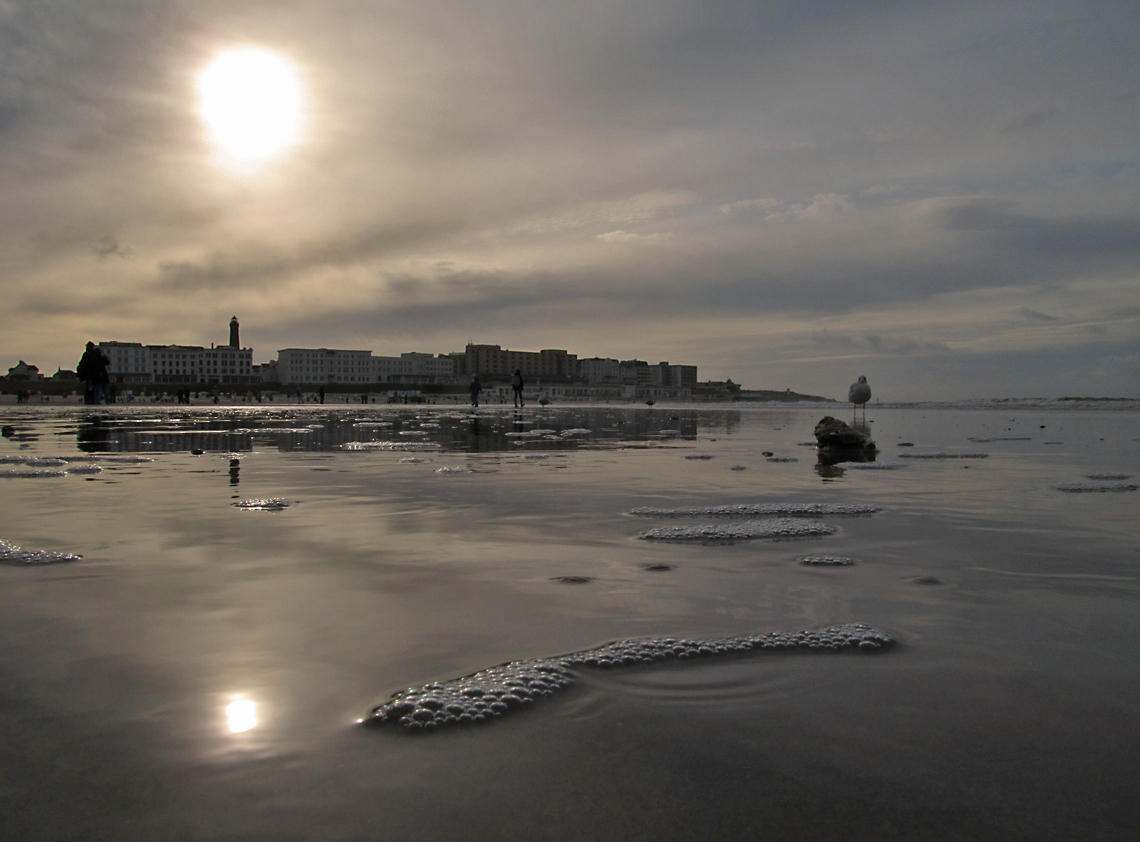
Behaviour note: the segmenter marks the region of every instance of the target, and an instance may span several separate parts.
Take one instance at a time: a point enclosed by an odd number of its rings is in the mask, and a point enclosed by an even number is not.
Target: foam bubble
[[[693,454],[684,456],[685,459],[690,460],[710,460],[716,457],[711,454]]]
[[[1065,492],[1112,492],[1133,491],[1138,489],[1137,485],[1125,482],[1103,482],[1099,483],[1073,483],[1056,486],[1056,489]]]
[[[790,463],[799,462],[798,458],[792,457],[779,457],[773,456],[771,457],[767,457],[765,461],[772,463]]]
[[[102,473],[102,468],[96,464],[84,464],[69,467],[66,472],[67,474],[86,475],[92,475]]]
[[[550,454],[538,453],[536,454],[528,454],[521,457],[525,460],[544,460],[550,458]]]
[[[863,624],[846,624],[824,629],[785,633],[779,632],[705,640],[696,640],[670,637],[624,640],[561,656],[514,661],[454,679],[396,692],[388,701],[372,709],[362,723],[373,725],[396,725],[413,734],[459,725],[483,723],[528,706],[574,683],[580,669],[604,669],[740,653],[883,651],[897,643],[888,632]]]
[[[821,566],[848,566],[856,564],[854,560],[846,557],[813,555],[804,557],[799,562],[806,565]]]
[[[267,499],[251,499],[232,504],[236,508],[248,511],[270,511],[277,512],[294,505],[294,502],[283,498],[271,498]]]
[[[154,461],[152,458],[143,456],[131,455],[113,456],[109,455],[101,456],[93,457],[98,461],[110,464],[136,464],[149,463]]]
[[[47,564],[81,560],[82,556],[68,553],[39,550],[26,550],[6,541],[0,540],[0,563],[19,565],[26,565]]]
[[[906,463],[896,462],[844,462],[841,466],[845,469],[870,470],[895,470],[902,469],[907,467]]]
[[[637,536],[641,539],[667,541],[721,540],[746,540],[785,537],[805,537],[831,534],[836,531],[834,527],[814,521],[786,517],[731,524],[712,524],[658,527]]]
[[[350,442],[340,445],[341,449],[347,451],[371,451],[375,450],[394,451],[421,451],[438,450],[442,447],[438,443],[421,441],[375,441],[373,442]]]
[[[34,457],[26,460],[25,464],[29,467],[38,468],[53,468],[65,466],[68,462],[62,458],[44,457]]]
[[[1103,481],[1120,481],[1129,479],[1131,475],[1119,473],[1099,473],[1097,474],[1089,474],[1085,476],[1089,479]]]
[[[397,461],[401,463],[417,464],[425,462],[425,460],[421,458],[412,456],[410,457],[403,457]]]
[[[987,458],[989,454],[985,453],[955,453],[938,452],[934,453],[905,453],[899,454],[899,458],[926,459],[974,459]]]
[[[442,467],[435,470],[436,474],[447,475],[454,475],[475,473],[471,469],[464,466],[454,466],[452,467]]]
[[[5,478],[57,478],[66,476],[66,472],[62,470],[40,469],[17,469],[0,471],[0,477]]]
[[[640,507],[628,511],[631,515],[651,517],[744,517],[767,516],[801,516],[854,515],[872,514],[881,510],[879,506],[871,504],[786,503],[758,503],[754,504],[732,504],[697,507],[675,508]]]

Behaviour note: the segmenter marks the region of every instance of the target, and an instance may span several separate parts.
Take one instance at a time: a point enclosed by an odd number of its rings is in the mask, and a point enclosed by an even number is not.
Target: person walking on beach
[[[76,372],[79,379],[85,383],[84,404],[99,404],[103,402],[106,396],[106,390],[110,380],[108,369],[110,361],[90,340],[86,346],[85,351],[76,367]]]
[[[520,369],[516,369],[516,371],[512,377],[511,383],[514,399],[514,406],[517,408],[523,408],[523,395],[524,383]]]
[[[480,382],[477,376],[474,376],[469,387],[471,402],[472,406],[476,408],[479,406],[479,396],[483,390]]]

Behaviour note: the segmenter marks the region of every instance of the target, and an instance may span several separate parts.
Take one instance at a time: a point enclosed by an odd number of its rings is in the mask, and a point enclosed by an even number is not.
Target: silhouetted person
[[[98,404],[103,402],[110,379],[108,369],[110,361],[90,340],[86,346],[85,351],[76,367],[77,376],[85,383],[84,404]]]
[[[514,406],[518,408],[523,408],[523,398],[524,382],[521,374],[521,370],[517,369],[512,377],[511,384],[514,400]]]
[[[479,404],[479,396],[483,390],[480,382],[477,376],[472,379],[469,390],[472,406],[477,408]]]
[[[322,386],[319,389],[319,403],[323,405],[325,402],[325,390]]]

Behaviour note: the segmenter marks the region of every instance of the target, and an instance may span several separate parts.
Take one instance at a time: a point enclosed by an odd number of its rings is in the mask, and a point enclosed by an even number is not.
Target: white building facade
[[[412,352],[403,354],[399,357],[375,356],[369,351],[319,348],[315,349],[296,348],[279,350],[276,366],[277,382],[284,384],[312,384],[317,385],[371,383],[449,383],[454,381],[455,363],[450,357]]]
[[[98,343],[98,348],[110,360],[109,373],[112,382],[132,384],[210,384],[233,385],[254,383],[260,379],[253,372],[252,349],[223,346],[146,345],[114,341]]]

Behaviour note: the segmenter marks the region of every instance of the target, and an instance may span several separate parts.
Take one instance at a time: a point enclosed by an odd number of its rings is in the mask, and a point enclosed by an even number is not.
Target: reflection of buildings
[[[252,363],[252,348],[240,348],[238,319],[235,315],[230,322],[229,344],[211,347],[176,345],[144,345],[140,343],[102,342],[97,346],[110,360],[109,371],[112,381],[127,384],[138,383],[193,384],[247,384],[260,381],[260,377],[254,374]]]

